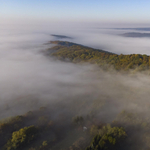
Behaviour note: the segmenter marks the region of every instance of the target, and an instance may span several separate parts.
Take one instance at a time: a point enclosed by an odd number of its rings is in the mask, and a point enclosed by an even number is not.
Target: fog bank
[[[52,46],[43,44],[51,40],[57,40],[57,37],[50,36],[50,34],[54,34],[65,35],[74,38],[67,40],[98,48],[103,47],[109,51],[109,47],[113,52],[124,53],[130,52],[138,53],[139,48],[146,52],[144,47],[149,47],[148,39],[130,39],[106,33],[101,33],[99,29],[85,30],[58,30],[55,33],[55,29],[44,29],[40,31],[36,29],[19,29],[18,31],[16,27],[1,30],[0,39],[0,94],[1,118],[13,115],[21,114],[27,111],[56,102],[73,102],[81,99],[89,102],[106,101],[107,104],[102,115],[108,114],[107,120],[112,121],[117,113],[124,109],[134,109],[140,111],[148,111],[150,106],[149,97],[149,92],[150,82],[149,77],[141,74],[131,75],[122,75],[115,72],[116,71],[105,72],[96,66],[88,64],[75,64],[58,61],[44,55],[43,52],[46,48]],[[79,110],[78,114],[85,114],[92,110],[94,106],[88,108],[84,110]],[[6,111],[3,110],[9,106],[11,108]],[[27,100],[30,104],[26,103]],[[109,111],[104,112],[109,109]]]
[[[50,36],[53,35],[58,35],[67,36],[71,38],[69,39],[65,38],[61,40],[73,42],[85,45],[91,47],[101,49],[115,53],[120,54],[138,54],[145,54],[149,55],[150,53],[150,41],[149,43],[150,38],[128,37],[123,37],[119,35],[129,32],[148,33],[146,34],[150,33],[149,28],[118,28],[102,28],[97,25],[99,24],[83,24],[77,23],[71,22],[73,23],[65,22],[67,23],[55,22],[36,22],[32,21],[34,22],[29,21],[31,22],[27,22],[19,23],[17,22],[12,24],[6,23],[8,24],[0,24],[0,48],[4,50],[5,47],[9,49],[9,43],[11,44],[11,48],[16,48],[15,45],[17,45],[18,46],[22,44],[19,42],[27,42],[26,45],[19,47],[21,48],[25,48],[32,45],[39,47],[39,45],[45,42],[52,40],[60,40],[60,39],[56,37]],[[14,43],[17,42],[19,43]]]

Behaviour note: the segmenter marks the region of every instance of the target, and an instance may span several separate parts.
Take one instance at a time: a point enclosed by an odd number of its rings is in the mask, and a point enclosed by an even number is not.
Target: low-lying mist
[[[44,44],[51,40],[57,40],[57,37],[50,36],[52,29],[48,30],[46,35],[43,31],[27,30],[14,30],[6,29],[1,32],[0,41],[0,67],[1,71],[0,76],[0,90],[1,108],[4,105],[12,105],[14,108],[16,104],[18,109],[11,110],[11,115],[20,114],[28,110],[57,101],[67,101],[65,100],[75,101],[80,97],[89,100],[101,99],[101,97],[107,97],[110,101],[112,110],[114,110],[113,106],[113,102],[118,104],[115,107],[115,111],[123,109],[136,108],[136,109],[146,111],[145,107],[149,107],[149,88],[150,82],[149,77],[141,74],[131,75],[122,75],[112,70],[108,72],[102,71],[99,67],[88,64],[75,64],[58,61],[44,55],[43,51],[48,47],[53,46]],[[129,48],[131,53],[135,52],[133,47],[140,43],[133,39],[130,43],[128,39],[122,37],[110,38],[114,35],[106,35],[102,36],[99,29],[95,30],[83,31],[82,37],[77,31],[76,33],[72,31],[68,32],[58,30],[60,34],[69,36],[75,39],[67,39],[72,41],[91,46],[95,44],[103,47],[107,41],[109,45],[113,47],[111,43],[116,47],[119,45],[122,47],[121,54],[123,49]],[[22,108],[17,105],[25,100],[33,101],[32,100],[38,100],[38,103],[33,104],[33,108],[29,108],[25,107],[24,102]],[[1,118],[5,117],[8,115],[2,109]],[[114,40],[123,40],[123,42],[118,42]],[[136,41],[135,45],[131,42]],[[109,109],[111,115],[112,114],[111,109]],[[126,42],[127,46],[123,46]],[[146,41],[148,45],[148,38]],[[108,42],[109,39],[112,42]]]
[[[95,65],[89,64],[76,64],[61,61],[49,56],[45,55],[44,51],[54,45],[44,44],[51,40],[57,40],[57,36],[51,36],[51,34],[62,35],[68,36],[73,38],[67,40],[73,42],[97,48],[104,48],[104,50],[110,51],[116,53],[121,53],[125,54],[130,53],[144,53],[149,54],[149,50],[150,44],[149,39],[127,38],[102,32],[98,29],[88,30],[90,31],[78,30],[78,32],[71,30],[59,30],[57,31],[50,29],[46,31],[30,30],[13,30],[7,29],[1,31],[0,40],[0,119],[12,116],[21,115],[29,111],[37,110],[41,107],[46,107],[53,110],[53,119],[62,114],[67,118],[69,116],[73,117],[77,115],[81,116],[94,115],[98,120],[97,124],[100,122],[107,123],[111,123],[123,110],[140,114],[144,118],[149,118],[150,102],[149,98],[150,96],[149,90],[150,86],[150,77],[141,73],[132,74],[120,73],[111,68],[109,71],[105,71]],[[65,38],[61,40],[66,40]]]

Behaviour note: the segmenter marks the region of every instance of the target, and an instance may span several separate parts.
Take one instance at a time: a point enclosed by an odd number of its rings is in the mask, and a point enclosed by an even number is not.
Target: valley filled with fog
[[[60,29],[54,28],[40,29],[28,26],[24,29],[23,27],[17,28],[17,26],[1,26],[0,43],[0,69],[1,67],[0,80],[1,84],[0,89],[1,89],[0,98],[2,103],[14,99],[21,99],[27,96],[45,97],[47,99],[51,94],[52,99],[60,98],[59,97],[60,94],[67,95],[75,91],[80,94],[80,92],[85,95],[86,91],[85,86],[89,88],[87,93],[90,91],[96,92],[92,95],[96,95],[98,88],[96,87],[96,90],[93,90],[93,85],[96,86],[93,81],[93,76],[98,76],[102,73],[98,73],[99,69],[89,64],[77,65],[70,63],[62,62],[58,60],[55,60],[51,57],[47,57],[44,53],[46,49],[52,47],[54,44],[45,44],[50,41],[55,40],[68,41],[73,42],[94,48],[105,50],[113,53],[120,54],[120,53],[125,54],[145,54],[149,55],[150,51],[150,45],[149,38],[133,38],[123,37],[119,34],[126,32],[124,28],[119,30],[115,29],[88,28],[83,30],[83,28],[73,28],[68,30],[64,28]],[[67,87],[71,84],[71,88],[75,88],[76,90],[72,89],[72,92],[66,92],[71,89]],[[79,88],[76,87],[77,83],[81,83],[81,87]],[[113,80],[118,80],[118,77],[115,76]],[[96,71],[91,73],[91,69]],[[98,78],[97,81],[102,82]],[[57,36],[59,35],[63,35],[62,37]],[[83,81],[82,76],[85,76]],[[107,81],[105,78],[103,82]],[[136,81],[139,82],[139,79]],[[64,86],[64,88],[60,87]]]
[[[64,26],[61,28],[48,26],[44,28],[41,26],[31,26],[23,27],[15,25],[17,26],[0,26],[0,108],[0,119],[22,115],[30,111],[36,111],[42,107],[47,109],[44,115],[55,122],[54,132],[56,130],[62,132],[63,129],[67,131],[64,126],[68,127],[73,117],[78,116],[85,118],[88,116],[93,116],[91,123],[85,119],[84,125],[90,130],[93,124],[98,127],[109,123],[113,126],[122,126],[129,131],[130,139],[126,142],[130,145],[122,148],[125,149],[139,149],[142,147],[150,148],[148,141],[150,135],[147,135],[146,131],[149,131],[150,95],[149,91],[150,85],[149,69],[146,74],[140,72],[132,73],[121,73],[115,70],[113,67],[106,71],[95,64],[85,63],[73,63],[69,61],[62,61],[46,54],[47,49],[56,45],[52,44],[46,44],[50,41],[60,40],[61,41],[67,41],[102,50],[117,54],[143,54],[150,55],[150,38],[146,37],[125,37],[121,35],[129,32],[150,33],[149,30],[139,30],[132,28],[128,30],[124,28],[119,29],[87,27],[73,27],[68,28]],[[59,134],[55,133],[55,138],[58,137],[58,144],[52,144],[52,149],[55,150],[60,149],[59,145],[62,146],[62,138],[59,139]],[[123,112],[130,112],[125,119],[127,119],[125,123],[121,120],[120,123],[117,115]],[[130,132],[135,124],[136,121],[140,131],[138,137],[135,137],[135,133]],[[89,146],[91,138],[87,134],[88,140],[82,135],[88,144],[84,144]],[[78,132],[82,132],[82,127],[78,129]],[[142,138],[146,139],[145,144],[142,140]],[[58,129],[57,127],[59,123],[60,127]],[[73,132],[76,131],[73,126]],[[140,141],[138,144],[134,141]],[[66,145],[64,149],[68,150]],[[133,114],[137,114],[135,118]],[[37,126],[41,126],[40,122]],[[135,128],[135,132],[139,131]],[[142,128],[139,127],[142,123]]]

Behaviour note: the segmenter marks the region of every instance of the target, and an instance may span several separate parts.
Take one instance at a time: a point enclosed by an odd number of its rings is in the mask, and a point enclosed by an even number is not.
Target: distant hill
[[[109,52],[102,50],[92,48],[88,47],[78,44],[65,41],[52,41],[49,43],[55,44],[57,45],[53,47],[48,49],[47,51],[50,52],[52,51],[52,53],[49,53],[49,54],[58,58],[59,59],[64,60],[68,60],[75,63],[87,62],[89,63],[96,64],[104,68],[104,69],[108,69],[113,66],[116,70],[126,70],[133,69],[142,70],[146,70],[150,68],[150,56],[138,54],[123,55],[123,54],[120,55]]]
[[[127,33],[121,34],[122,36],[127,37],[138,37],[143,38],[141,37],[146,37],[150,38],[150,33],[145,33],[133,32],[129,32]]]
[[[73,38],[68,36],[62,35],[51,34],[51,36],[55,37],[59,39],[65,39],[63,38],[69,39],[73,39]]]

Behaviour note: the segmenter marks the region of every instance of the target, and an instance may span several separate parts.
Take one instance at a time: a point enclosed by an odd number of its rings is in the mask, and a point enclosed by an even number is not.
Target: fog
[[[85,116],[93,113],[97,119],[98,118],[100,122],[107,123],[111,123],[122,110],[139,113],[141,114],[143,118],[149,117],[149,113],[150,103],[149,99],[150,95],[149,91],[150,85],[150,76],[142,73],[132,73],[120,73],[116,72],[113,67],[107,72],[95,65],[87,64],[74,64],[70,62],[64,62],[52,57],[45,55],[46,49],[55,46],[47,43],[52,40],[63,40],[78,43],[87,46],[105,50],[119,54],[128,54],[137,53],[150,55],[150,43],[148,38],[133,38],[121,37],[119,34],[127,32],[125,30],[107,29],[88,27],[85,28],[79,27],[68,28],[64,26],[59,28],[54,26],[25,26],[15,25],[8,26],[0,26],[0,119],[7,117],[24,114],[29,111],[36,110],[42,107],[48,107],[54,109],[53,118],[62,113],[67,117],[69,114]],[[57,36],[52,36],[53,34],[67,36],[72,38],[60,38]]]
[[[149,54],[149,50],[150,44],[149,39],[129,38],[121,37],[117,35],[119,33],[114,29],[99,29],[87,28],[83,30],[83,28],[73,28],[68,30],[64,28],[41,28],[30,26],[25,27],[11,26],[1,26],[0,41],[0,94],[1,106],[8,104],[14,107],[22,100],[34,99],[38,99],[38,103],[32,109],[24,105],[17,109],[11,110],[11,115],[13,115],[20,114],[30,110],[52,102],[70,99],[76,100],[76,97],[84,97],[84,99],[91,100],[97,99],[102,96],[107,97],[120,104],[118,112],[125,107],[141,107],[141,105],[136,105],[142,102],[148,102],[149,97],[149,88],[150,82],[149,77],[142,75],[121,75],[116,73],[113,69],[109,72],[105,72],[96,66],[88,64],[75,64],[63,62],[44,55],[44,51],[54,45],[48,45],[44,44],[52,40],[58,40],[58,38],[50,35],[53,34],[63,35],[71,37],[73,39],[62,39],[92,47],[99,48],[115,53],[121,53],[125,54],[130,53],[136,53]],[[1,112],[1,118],[5,117],[10,115],[10,113]],[[12,100],[17,100],[17,102],[13,104]],[[142,106],[147,108],[149,104]],[[140,110],[144,108],[137,108]]]
[[[50,40],[56,40],[58,39],[50,36],[51,34],[62,35],[72,37],[72,39],[61,39],[82,44],[91,47],[101,49],[115,53],[120,54],[131,54],[135,53],[144,54],[150,55],[150,41],[149,43],[150,38],[141,38],[135,37],[137,38],[119,36],[122,34],[130,32],[146,33],[150,33],[149,28],[145,27],[141,28],[133,28],[126,27],[128,28],[121,28],[118,25],[117,28],[113,28],[115,27],[110,25],[109,28],[102,27],[96,24],[82,24],[71,22],[73,23],[65,22],[67,23],[59,22],[51,22],[53,23],[46,22],[38,23],[40,22],[35,22],[30,20],[29,22],[27,21],[22,23],[22,22],[18,23],[18,22],[11,24],[10,23],[4,24],[1,23],[0,28],[1,33],[0,34],[0,42],[1,46],[2,46],[6,46],[6,42],[7,42],[7,47],[9,46],[8,43],[9,42],[15,46],[15,42],[19,41],[26,42],[28,42],[26,46],[24,46],[24,48],[29,45],[33,45],[33,42],[35,45],[40,44],[41,44]],[[16,44],[21,46],[21,43]],[[16,41],[16,37],[18,37],[17,41]],[[4,41],[5,41],[5,45],[4,45]]]

